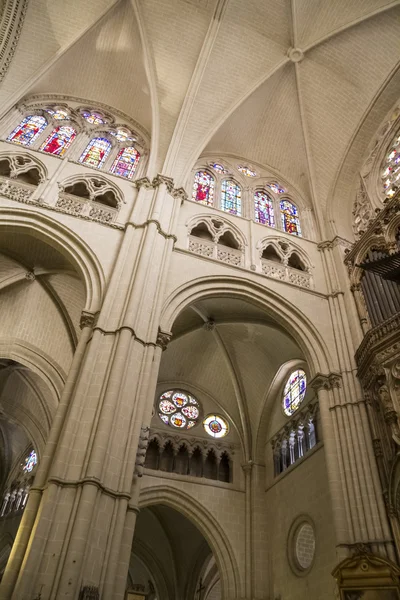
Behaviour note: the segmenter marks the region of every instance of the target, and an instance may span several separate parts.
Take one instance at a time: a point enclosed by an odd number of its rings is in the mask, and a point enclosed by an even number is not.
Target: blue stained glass
[[[228,173],[228,171],[222,164],[218,163],[210,163],[210,165],[216,172],[226,174]]]
[[[31,115],[24,118],[20,124],[14,129],[6,140],[26,146],[31,145],[47,126],[47,120],[43,116],[35,115]]]
[[[135,172],[140,158],[140,154],[136,149],[132,147],[128,147],[120,150],[110,170],[110,172],[125,178],[131,179]]]
[[[32,450],[25,460],[25,464],[23,468],[23,471],[27,472],[31,472],[36,465],[37,463],[37,456],[36,451]]]
[[[270,182],[265,185],[269,188],[275,193],[277,194],[281,194],[285,192],[285,189],[276,183],[274,182]]]
[[[274,211],[273,206],[273,202],[271,198],[263,191],[260,190],[255,192],[254,196],[255,212],[255,221],[259,223],[275,227]]]
[[[284,388],[283,408],[286,415],[290,416],[298,409],[304,398],[306,391],[306,373],[300,369],[291,373]]]
[[[395,192],[394,186],[399,186],[400,178],[400,135],[397,134],[386,157],[384,165],[384,170],[382,174],[384,193],[390,198],[394,196]]]
[[[253,170],[246,166],[239,166],[237,167],[239,171],[248,177],[256,177],[257,175],[256,171]]]
[[[102,167],[111,149],[111,143],[107,139],[98,137],[91,140],[88,145],[79,159],[79,162],[99,168]]]
[[[288,233],[299,236],[301,236],[301,232],[300,221],[298,217],[298,210],[294,204],[287,200],[281,200],[280,202],[281,220],[283,229]]]
[[[221,207],[224,211],[234,215],[241,216],[241,187],[233,180],[225,180],[222,182],[221,201]]]

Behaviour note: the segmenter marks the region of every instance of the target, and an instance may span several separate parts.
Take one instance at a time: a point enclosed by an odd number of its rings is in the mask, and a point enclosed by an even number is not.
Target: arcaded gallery
[[[400,0],[0,0],[0,600],[400,600]]]

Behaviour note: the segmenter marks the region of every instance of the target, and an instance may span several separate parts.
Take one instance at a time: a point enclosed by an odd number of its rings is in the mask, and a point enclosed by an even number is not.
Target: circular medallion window
[[[223,437],[228,434],[229,428],[228,424],[221,416],[213,414],[208,416],[204,419],[203,424],[205,430],[207,434],[215,438],[219,438]]]
[[[313,564],[315,553],[315,532],[312,522],[306,517],[301,517],[296,520],[291,529],[289,536],[289,541],[288,545],[289,549],[289,561],[294,572],[299,575],[304,575],[310,570]]]
[[[185,392],[178,390],[170,390],[165,392],[159,397],[158,406],[158,413],[161,420],[166,424],[181,429],[189,429],[196,425],[200,415],[200,407],[198,401],[191,395]]]
[[[307,383],[306,382],[306,374],[303,369],[299,369],[292,372],[289,377],[285,385],[282,404],[284,412],[287,416],[291,416],[299,407],[303,400],[306,392]]]

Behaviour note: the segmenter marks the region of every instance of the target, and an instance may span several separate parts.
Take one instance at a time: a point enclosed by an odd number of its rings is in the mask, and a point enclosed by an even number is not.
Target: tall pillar
[[[151,182],[147,179],[136,182],[138,191],[105,298],[79,373],[45,485],[40,491],[39,507],[31,535],[18,570],[16,585],[1,588],[0,598],[17,600],[30,597],[40,590],[42,600],[76,600],[83,586],[96,586],[102,600],[114,600],[115,579],[127,576],[126,554],[124,563],[125,575],[117,565],[114,558],[133,541],[135,498],[140,486],[140,477],[132,484],[141,433],[150,422],[163,340],[159,333],[159,323],[169,262],[172,252],[176,222],[183,191],[175,190],[169,178],[158,176]],[[128,520],[129,533],[124,530]]]

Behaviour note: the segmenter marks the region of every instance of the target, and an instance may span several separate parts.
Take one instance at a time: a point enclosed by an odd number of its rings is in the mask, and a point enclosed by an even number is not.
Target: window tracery
[[[7,141],[62,158],[66,158],[67,153],[69,159],[94,169],[107,170],[114,175],[130,180],[137,176],[139,164],[143,161],[145,143],[142,137],[123,124],[116,124],[114,117],[104,111],[93,108],[81,107],[73,108],[64,104],[35,103],[28,107],[24,104],[18,107],[21,113],[26,113],[24,117],[7,137]],[[82,135],[89,135],[84,152],[76,142]]]
[[[214,197],[215,179],[211,174],[204,170],[199,170],[195,175],[192,196],[192,200],[208,206],[212,206]]]
[[[217,438],[225,437],[229,431],[229,426],[226,420],[217,414],[213,414],[206,417],[203,422],[203,426],[206,433],[212,437]]]
[[[74,140],[76,136],[76,131],[73,127],[69,126],[59,126],[53,131],[40,148],[41,151],[55,155],[63,156]]]
[[[399,185],[400,179],[400,132],[398,131],[387,153],[382,165],[382,171],[381,175],[385,196],[392,198],[394,195],[396,190],[394,188]]]
[[[110,151],[112,146],[110,141],[103,137],[96,137],[91,140],[84,151],[79,159],[79,162],[98,168],[102,167]]]
[[[288,197],[282,198],[281,194],[287,194],[287,189],[275,180],[268,180],[252,188],[246,186],[242,188],[240,181],[232,177],[232,171],[221,160],[214,162],[208,162],[206,168],[200,168],[195,172],[192,193],[192,200],[199,202],[208,206],[212,206],[236,216],[250,217],[257,223],[281,230],[292,235],[302,236],[302,231],[299,210],[296,204]],[[254,178],[256,182],[260,179],[258,173],[249,166],[239,164],[235,168],[246,178]],[[212,169],[215,173],[208,172],[208,168]],[[249,202],[253,202],[252,207]]]
[[[26,146],[30,146],[44,130],[48,123],[47,122],[46,118],[40,115],[29,115],[23,119],[15,129],[11,132],[6,141],[11,141],[18,144]]]
[[[120,176],[125,178],[132,179],[135,173],[137,166],[139,162],[140,156],[139,152],[133,147],[128,147],[120,150],[111,167],[110,172],[114,173]]]
[[[243,264],[244,254],[245,240],[242,233],[229,222],[221,218],[214,218],[199,216],[188,224],[189,235],[188,239],[190,251],[203,256],[216,259],[238,267]]]
[[[293,235],[301,236],[301,232],[300,221],[298,215],[298,211],[295,205],[287,199],[280,200],[280,206],[282,227],[284,231]]]
[[[0,517],[13,513],[15,513],[24,509],[26,504],[33,477],[34,472],[37,468],[38,460],[36,451],[33,448],[24,458],[22,463],[18,467],[18,472],[12,475],[13,479],[11,483],[7,487],[3,500],[0,512]]]
[[[240,216],[242,211],[241,202],[241,198],[242,192],[241,187],[235,180],[231,179],[226,179],[222,181],[221,196],[221,209],[224,211],[234,215]]]
[[[262,224],[267,225],[271,227],[275,227],[275,223],[273,202],[271,198],[267,193],[262,190],[257,190],[254,195],[255,211],[255,221]]]
[[[190,429],[197,424],[200,414],[200,406],[198,401],[191,394],[178,390],[170,390],[161,394],[158,403],[158,413],[160,418],[166,425],[170,425],[179,429]]]
[[[291,373],[286,383],[284,390],[282,404],[284,412],[287,416],[291,416],[299,407],[302,402],[303,402],[306,391],[307,384],[306,373],[301,369],[297,369]]]

